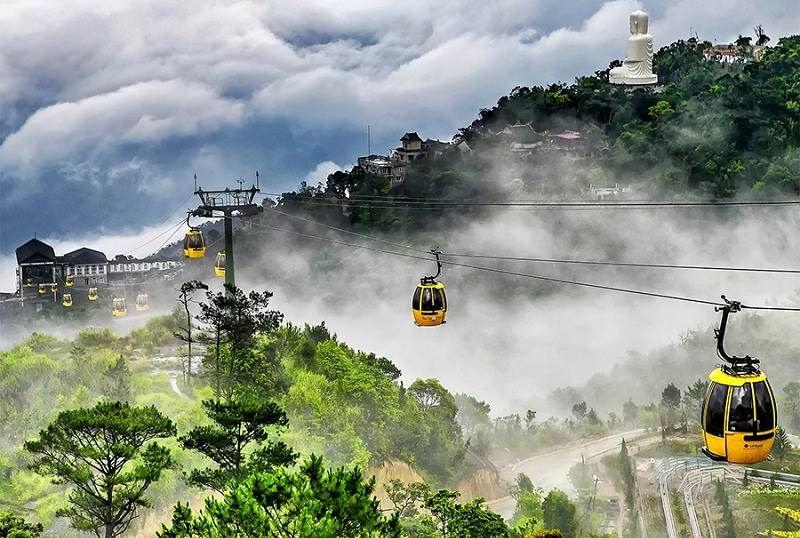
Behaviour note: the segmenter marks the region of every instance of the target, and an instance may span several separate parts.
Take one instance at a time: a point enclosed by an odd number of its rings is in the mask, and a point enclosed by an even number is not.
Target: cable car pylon
[[[214,217],[221,213],[224,220],[225,285],[227,290],[232,289],[235,285],[234,247],[232,223],[233,217],[249,217],[263,211],[262,207],[253,202],[255,197],[260,191],[260,182],[259,171],[255,172],[256,183],[247,189],[242,188],[242,181],[239,181],[239,189],[226,188],[222,190],[205,190],[197,186],[197,176],[194,174],[195,188],[194,194],[200,198],[201,203],[193,213],[197,217]]]

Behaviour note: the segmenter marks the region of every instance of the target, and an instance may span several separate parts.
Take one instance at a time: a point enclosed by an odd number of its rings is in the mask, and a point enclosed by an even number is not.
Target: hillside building
[[[81,283],[87,286],[107,283],[107,272],[108,260],[103,252],[84,247],[68,253],[61,258],[65,276],[72,276],[77,283]]]
[[[760,59],[767,47],[760,45],[753,45],[743,48],[731,43],[717,44],[710,49],[704,51],[703,56],[705,60],[728,64],[739,62],[745,63]]]
[[[358,157],[357,165],[369,173],[382,177],[389,178],[391,184],[396,185],[404,180],[407,167],[412,162],[428,158],[435,159],[440,158],[449,147],[449,143],[431,139],[424,140],[415,132],[407,132],[400,138],[401,146],[396,148],[387,156],[372,154],[365,156]]]
[[[17,261],[16,277],[17,281],[17,288],[21,294],[24,287],[32,288],[42,284],[58,282],[61,276],[58,261],[53,248],[44,242],[34,238],[17,248],[15,252]]]
[[[113,261],[109,261],[103,252],[86,247],[79,248],[58,257],[51,245],[37,239],[32,239],[16,249],[17,266],[16,271],[17,289],[16,296],[22,300],[40,299],[47,301],[53,301],[51,292],[40,298],[38,291],[39,286],[43,284],[49,286],[56,285],[59,290],[63,291],[68,277],[72,277],[73,285],[76,289],[111,286],[120,281],[139,281],[172,272],[182,266],[182,262],[174,260],[156,259],[140,260],[119,256]]]

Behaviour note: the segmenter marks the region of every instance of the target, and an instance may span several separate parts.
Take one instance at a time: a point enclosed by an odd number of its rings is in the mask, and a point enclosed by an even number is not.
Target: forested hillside
[[[590,186],[629,185],[637,198],[692,199],[759,198],[800,194],[800,36],[783,37],[755,61],[722,63],[703,57],[712,44],[691,39],[670,44],[656,52],[654,64],[660,82],[657,87],[630,89],[608,84],[608,68],[580,78],[571,84],[555,83],[548,86],[518,87],[491,108],[481,110],[478,119],[460,130],[454,141],[465,141],[471,151],[466,152],[453,145],[440,159],[422,159],[409,166],[404,182],[392,186],[388,179],[371,175],[358,167],[322,178],[319,186],[303,184],[297,192],[284,194],[282,205],[341,220],[341,206],[334,201],[350,195],[348,214],[344,220],[367,227],[401,229],[453,217],[451,212],[430,205],[427,211],[399,211],[385,200],[360,198],[377,195],[423,200],[505,199],[511,197],[578,197]],[[538,149],[522,155],[509,149],[520,131],[525,132],[521,141],[535,143],[544,132],[575,130],[585,142],[587,150],[579,156]],[[506,128],[530,125],[531,130]]]

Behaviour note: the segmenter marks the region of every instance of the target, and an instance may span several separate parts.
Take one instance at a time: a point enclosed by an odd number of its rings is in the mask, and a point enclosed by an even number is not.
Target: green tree
[[[783,462],[788,451],[793,450],[787,432],[782,427],[778,427],[776,433],[775,439],[772,451],[778,458],[779,462]]]
[[[757,39],[756,44],[758,46],[764,46],[770,41],[770,37],[764,32],[762,25],[759,24],[753,29]]]
[[[179,504],[174,509],[171,525],[164,525],[157,535],[161,538],[219,538],[239,536],[253,536],[297,538],[400,538],[400,528],[398,516],[384,517],[374,496],[375,478],[365,481],[359,468],[326,470],[320,457],[310,456],[296,472],[281,467],[267,472],[257,472],[225,493],[221,499],[206,498],[204,510],[194,513],[187,505]]]
[[[10,512],[0,511],[0,538],[36,538],[40,536],[43,531],[43,527],[41,523],[32,524],[28,523],[24,518],[16,516]]]
[[[104,380],[103,393],[106,399],[110,401],[125,401],[129,402],[132,398],[130,385],[131,379],[131,372],[124,357],[120,354],[115,363],[104,372]]]
[[[537,488],[531,490],[520,492],[516,499],[516,504],[514,513],[512,519],[512,523],[522,523],[526,522],[537,523],[541,522],[543,518],[543,493],[541,489]]]
[[[575,505],[564,492],[556,488],[550,491],[542,503],[543,513],[543,524],[546,529],[557,529],[563,534],[564,538],[577,538],[577,509]]]
[[[708,384],[708,379],[698,379],[684,390],[683,395],[683,404],[686,410],[687,417],[691,417],[691,420],[699,423],[701,419],[700,415]]]
[[[596,412],[592,407],[586,415],[586,419],[588,423],[589,424],[593,426],[597,426],[602,424]]]
[[[661,405],[667,410],[667,426],[673,425],[676,419],[676,412],[680,405],[681,401],[681,391],[672,383],[670,383],[663,389],[662,394]]]
[[[388,498],[393,505],[394,511],[401,519],[413,517],[417,515],[417,507],[430,493],[430,488],[425,482],[413,482],[407,484],[398,479],[392,479],[385,487],[386,493]]]
[[[279,311],[269,310],[269,301],[273,295],[270,291],[259,292],[253,291],[247,294],[239,288],[226,285],[225,292],[206,292],[207,301],[200,304],[201,313],[198,319],[206,325],[207,341],[213,346],[211,356],[207,358],[205,366],[214,375],[214,385],[216,398],[230,398],[237,392],[257,390],[258,386],[255,382],[261,375],[265,358],[254,353],[256,336],[260,333],[267,333],[275,330],[281,323],[283,316]]]
[[[791,422],[794,427],[800,429],[800,382],[794,381],[784,386],[782,390],[784,397],[785,405],[791,418]]]
[[[575,403],[572,407],[572,413],[575,418],[580,422],[586,417],[587,411],[587,405],[585,401],[578,402],[580,403]]]
[[[524,473],[519,473],[515,479],[510,489],[510,493],[514,498],[518,498],[520,494],[534,491],[535,487],[532,481],[529,476]]]
[[[459,495],[457,492],[442,489],[425,498],[424,507],[432,514],[426,521],[428,525],[432,525],[439,534],[444,537],[473,538],[505,538],[509,536],[509,531],[501,516],[483,507],[483,499],[477,498],[465,504],[460,504],[455,501]]]
[[[625,425],[629,426],[635,423],[639,416],[639,407],[629,398],[623,405],[623,421]]]
[[[669,116],[674,113],[674,111],[669,102],[664,100],[660,100],[654,105],[648,108],[648,115],[652,118],[657,120],[670,117]]]
[[[33,456],[32,469],[45,476],[52,476],[54,481],[72,486],[67,497],[69,505],[59,510],[56,514],[68,518],[75,529],[92,532],[99,537],[111,538],[124,534],[139,509],[150,506],[145,493],[151,484],[159,479],[163,471],[174,467],[174,462],[169,449],[160,445],[152,440],[174,436],[176,432],[174,424],[154,407],[132,407],[126,402],[101,402],[93,407],[64,411],[44,430],[40,432],[39,439],[26,442],[24,446]]]
[[[662,392],[662,398],[661,402],[663,406],[669,409],[676,409],[679,407],[681,400],[681,392],[673,383],[669,383]]]
[[[200,452],[214,462],[216,466],[200,469],[193,469],[188,475],[188,481],[193,485],[206,487],[222,493],[231,481],[238,483],[255,472],[271,470],[274,466],[287,466],[295,463],[297,456],[284,442],[271,440],[270,435],[287,426],[288,420],[285,413],[277,404],[250,399],[235,398],[227,401],[206,400],[201,403],[213,424],[194,428],[178,439],[184,448]]]
[[[635,471],[632,460],[629,454],[626,441],[623,438],[619,455],[620,474],[622,479],[623,487],[625,494],[625,499],[626,505],[633,510],[634,505],[635,483]]]
[[[199,280],[191,280],[182,284],[179,290],[178,302],[183,308],[185,315],[186,323],[184,327],[179,327],[174,336],[187,344],[187,363],[184,372],[184,380],[190,383],[193,372],[193,351],[192,347],[195,342],[193,331],[192,314],[190,308],[190,304],[195,302],[193,297],[195,292],[201,290],[208,290],[208,286]]]
[[[436,411],[447,417],[455,418],[458,409],[455,402],[455,398],[441,384],[437,379],[431,378],[427,379],[417,379],[410,385],[407,391],[409,395],[413,396],[418,402],[423,411]]]
[[[728,494],[723,481],[717,480],[715,483],[715,497],[720,507],[722,524],[718,534],[718,538],[736,538],[737,535],[735,527],[735,522],[729,499]]]
[[[526,428],[529,432],[534,429],[536,416],[536,411],[528,409],[526,412],[525,419]]]

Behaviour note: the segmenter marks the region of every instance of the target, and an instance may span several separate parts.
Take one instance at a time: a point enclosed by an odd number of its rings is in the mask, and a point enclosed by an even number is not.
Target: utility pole
[[[192,215],[199,217],[214,217],[221,213],[224,221],[225,261],[225,284],[228,289],[235,287],[235,267],[232,222],[233,217],[249,217],[263,211],[263,207],[253,203],[256,194],[260,191],[259,174],[256,170],[256,182],[248,189],[242,188],[243,181],[239,181],[239,188],[235,189],[228,188],[216,191],[206,191],[196,186],[195,194],[200,198],[201,203]]]

